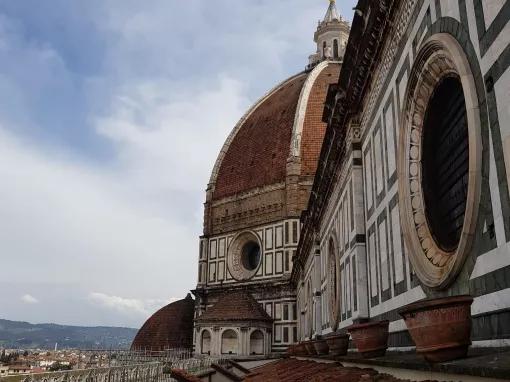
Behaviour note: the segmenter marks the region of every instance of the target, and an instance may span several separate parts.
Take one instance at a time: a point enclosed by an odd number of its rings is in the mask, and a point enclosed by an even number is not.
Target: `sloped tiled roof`
[[[215,304],[195,320],[199,322],[208,321],[272,321],[272,319],[265,311],[258,302],[254,299],[252,295],[246,292],[240,291],[233,292],[228,292],[222,295]]]
[[[144,324],[138,332],[131,346],[131,349],[158,351],[173,348],[192,348],[194,307],[194,301],[189,293],[186,298],[172,303],[162,308],[152,315]]]
[[[380,374],[376,371],[372,369],[353,367],[344,367],[339,363],[333,362],[327,363],[308,360],[300,360],[291,358],[273,362],[252,370],[252,373],[247,375],[244,379],[245,382],[343,382],[393,382],[404,381],[397,378],[384,374]]]

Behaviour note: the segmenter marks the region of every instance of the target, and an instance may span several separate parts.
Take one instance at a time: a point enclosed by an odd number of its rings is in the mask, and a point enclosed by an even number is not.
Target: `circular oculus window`
[[[260,241],[257,235],[250,231],[246,231],[237,235],[233,240],[228,249],[228,257],[227,262],[230,273],[234,279],[240,281],[249,279],[253,277],[258,269],[261,262],[262,254]]]
[[[456,250],[460,241],[466,208],[469,177],[469,143],[466,108],[462,85],[457,75],[449,75],[442,78],[436,86],[431,97],[425,114],[422,137],[422,184],[426,218],[433,238],[440,249],[446,252],[452,252]]]
[[[413,269],[424,285],[441,290],[451,284],[460,270],[471,247],[476,224],[480,194],[481,174],[481,148],[480,119],[475,85],[468,61],[460,45],[451,35],[441,33],[432,36],[424,44],[417,56],[408,81],[403,111],[398,158],[399,174],[399,202],[403,231]]]

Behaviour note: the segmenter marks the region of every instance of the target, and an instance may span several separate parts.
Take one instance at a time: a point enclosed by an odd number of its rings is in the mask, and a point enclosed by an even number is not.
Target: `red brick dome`
[[[324,62],[309,72],[301,73],[286,80],[257,102],[239,122],[228,138],[218,158],[211,179],[213,201],[258,188],[284,182],[287,174],[287,163],[290,157],[295,156],[300,157],[301,173],[313,177],[315,172],[326,127],[322,119],[323,111],[329,85],[337,82],[340,70],[340,63]]]
[[[175,348],[191,348],[193,340],[194,301],[189,293],[186,298],[172,303],[162,308],[152,315],[144,324],[138,332],[131,346],[131,350],[147,350],[158,351]]]

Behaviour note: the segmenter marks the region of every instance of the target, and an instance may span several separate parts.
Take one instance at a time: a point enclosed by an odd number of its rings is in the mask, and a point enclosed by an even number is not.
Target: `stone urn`
[[[329,351],[329,347],[325,339],[319,338],[321,339],[316,339],[313,343],[315,350],[318,355],[328,355]]]
[[[304,344],[306,348],[307,352],[307,355],[312,356],[317,354],[312,340],[308,341],[307,340]]]
[[[474,299],[470,296],[454,296],[449,297],[425,300],[410,304],[399,310],[399,314],[403,317],[412,338],[416,346],[416,351],[424,357],[428,362],[443,362],[466,357],[471,341],[470,337],[471,331],[471,305]]]
[[[388,346],[388,334],[389,320],[383,321],[376,321],[365,323],[354,324],[348,327],[347,328],[358,351],[364,358],[369,358],[380,357],[384,355]]]
[[[346,333],[336,333],[333,335],[331,335],[326,338],[325,339],[329,347],[329,354],[333,356],[341,356],[346,355],[348,351],[349,339],[349,335]]]

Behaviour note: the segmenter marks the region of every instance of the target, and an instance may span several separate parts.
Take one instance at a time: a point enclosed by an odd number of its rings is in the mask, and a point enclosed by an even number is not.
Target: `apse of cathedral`
[[[510,110],[508,106],[510,83],[510,1],[395,0],[358,1],[351,25],[342,18],[332,0],[313,37],[318,49],[311,55],[305,70],[280,83],[255,103],[234,127],[219,154],[206,189],[203,234],[200,238],[197,285],[195,290],[193,329],[187,332],[196,354],[251,356],[263,356],[283,351],[293,343],[345,333],[353,324],[389,321],[388,347],[405,350],[414,345],[402,308],[424,299],[440,305],[431,314],[438,327],[459,325],[460,309],[452,301],[470,301],[470,340],[461,346],[509,346],[510,331]],[[452,310],[442,309],[452,303]]]

